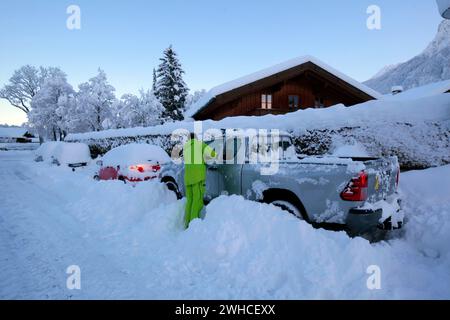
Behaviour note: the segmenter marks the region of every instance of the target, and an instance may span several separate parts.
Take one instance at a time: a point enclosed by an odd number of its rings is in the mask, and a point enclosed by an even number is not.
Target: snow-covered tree
[[[56,75],[62,70],[52,67],[47,68],[43,67],[38,68],[28,65],[26,65],[15,71],[13,75],[9,80],[9,81],[0,91],[0,98],[8,100],[11,105],[27,113],[31,110],[31,102],[34,96],[38,93],[46,78]]]
[[[204,89],[200,90],[198,90],[193,93],[188,95],[186,98],[185,106],[185,110],[187,110],[194,104],[198,101],[206,94],[206,90]]]
[[[156,73],[157,77],[156,89],[155,94],[163,106],[164,108],[163,117],[175,120],[182,120],[184,111],[185,101],[188,91],[188,89],[183,79],[184,72],[178,59],[177,55],[171,46],[165,50],[161,59],[161,63],[158,68]]]
[[[47,76],[40,89],[33,97],[31,101],[31,110],[28,114],[29,125],[37,131],[39,135],[49,137],[54,140],[63,139],[69,130],[66,120],[70,118],[70,111],[74,105],[74,91],[71,85],[67,82],[66,75],[59,69],[53,67],[51,75]]]
[[[153,76],[152,91],[155,92],[156,92],[157,84],[157,78],[156,71],[157,70],[153,69]]]
[[[92,78],[87,82],[79,85],[79,91],[77,95],[77,107],[80,118],[79,120],[84,122],[89,126],[91,131],[99,131],[104,129],[102,125],[106,119],[112,118],[112,111],[111,107],[116,99],[114,94],[115,88],[108,83],[106,73],[102,70],[98,68],[98,75]]]
[[[149,91],[140,90],[139,96],[128,94],[123,95],[119,103],[115,105],[116,119],[116,127],[133,127],[140,126],[144,127],[159,124],[161,123],[161,116],[164,109],[161,104],[155,96],[152,91],[148,90]]]

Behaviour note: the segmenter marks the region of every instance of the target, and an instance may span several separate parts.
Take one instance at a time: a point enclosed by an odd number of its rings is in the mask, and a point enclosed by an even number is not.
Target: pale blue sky
[[[69,82],[75,87],[95,74],[98,66],[105,70],[112,85],[116,87],[119,96],[126,92],[136,93],[141,88],[150,88],[152,80],[152,68],[156,66],[164,48],[172,44],[178,53],[186,73],[185,80],[191,89],[205,89],[291,58],[307,54],[313,55],[359,81],[367,80],[383,66],[404,61],[421,52],[433,37],[441,20],[434,0],[285,0],[259,1],[168,0],[162,1],[124,0],[45,0],[35,1],[18,0],[10,1],[0,0],[0,86],[4,85],[14,70],[25,64],[60,66],[68,75]],[[0,103],[0,123],[20,123],[26,120],[23,113],[7,105],[3,99]],[[371,3],[381,7],[382,29],[378,31],[371,31],[366,28],[367,8]],[[66,9],[71,3],[81,7],[81,30],[70,31],[66,27]]]

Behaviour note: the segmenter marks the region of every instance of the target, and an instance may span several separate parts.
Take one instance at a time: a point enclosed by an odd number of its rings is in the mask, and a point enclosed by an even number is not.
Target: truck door
[[[219,176],[218,185],[219,191],[219,195],[223,195],[236,194],[240,195],[242,193],[241,186],[241,176],[243,163],[245,162],[245,145],[243,137],[231,137],[226,139],[225,143],[224,158],[225,163],[218,167]]]
[[[213,149],[214,149],[217,154],[217,158],[213,163],[207,164],[206,181],[206,190],[204,196],[204,201],[208,202],[220,195],[219,188],[219,184],[220,178],[218,169],[219,165],[223,162],[224,156],[224,143],[223,139],[217,139],[210,142],[205,142]]]
[[[241,194],[241,176],[242,166],[245,159],[245,145],[241,138],[233,137],[228,139],[219,141],[218,139],[209,145],[219,154],[216,162],[207,166],[206,190],[205,195],[205,201],[209,201],[221,195],[236,194]],[[242,155],[242,159],[239,159],[240,155]]]

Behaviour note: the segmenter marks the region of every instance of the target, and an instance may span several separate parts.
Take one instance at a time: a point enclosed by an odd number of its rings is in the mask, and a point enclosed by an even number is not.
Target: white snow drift
[[[30,156],[0,152],[1,189],[10,191],[0,195],[3,213],[0,222],[0,298],[124,298],[279,299],[360,298],[364,299],[437,298],[450,298],[450,201],[449,197],[450,181],[444,177],[450,176],[450,166],[402,174],[401,183],[407,222],[403,231],[394,233],[392,240],[373,244],[361,238],[350,239],[345,233],[318,230],[273,206],[248,201],[238,196],[223,196],[212,201],[206,208],[206,219],[194,221],[186,232],[182,226],[184,200],[179,200],[161,184],[154,181],[144,182],[133,188],[118,181],[94,181],[91,177],[94,167],[74,173],[66,169],[32,162]],[[73,264],[79,265],[82,272],[82,289],[71,291],[66,288],[66,268]],[[381,287],[378,291],[367,288],[368,268],[375,265],[381,269]]]

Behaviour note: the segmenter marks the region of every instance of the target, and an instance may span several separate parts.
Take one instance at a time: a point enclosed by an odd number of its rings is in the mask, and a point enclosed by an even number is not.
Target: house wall
[[[195,119],[200,120],[209,119],[218,120],[232,116],[249,115],[282,114],[307,108],[314,107],[316,98],[322,98],[324,107],[328,107],[337,104],[341,103],[348,106],[363,102],[360,98],[355,97],[350,94],[344,89],[313,74],[303,73],[295,78],[277,83],[278,84],[259,89],[259,88],[252,92],[235,98],[225,103],[216,103],[204,111]],[[272,109],[261,109],[262,102],[261,98],[261,94],[272,94]],[[295,109],[289,108],[289,95],[297,95],[299,98],[299,108]]]

